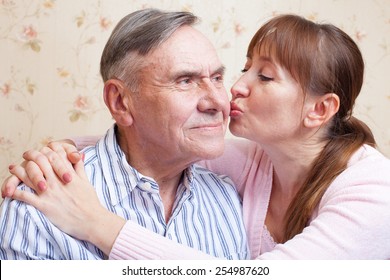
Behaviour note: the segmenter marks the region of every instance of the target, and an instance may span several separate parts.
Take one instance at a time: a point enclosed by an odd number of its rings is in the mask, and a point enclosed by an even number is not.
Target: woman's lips
[[[243,112],[238,105],[233,102],[230,102],[231,108],[230,113],[230,117],[238,117],[242,115],[243,113]]]

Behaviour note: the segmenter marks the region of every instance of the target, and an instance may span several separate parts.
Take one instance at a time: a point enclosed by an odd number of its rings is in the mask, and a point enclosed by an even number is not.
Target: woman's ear
[[[318,97],[315,97],[304,119],[304,123],[305,127],[310,128],[316,128],[321,126],[325,124],[337,113],[339,109],[340,101],[339,96],[334,93],[328,93]]]
[[[133,122],[132,114],[131,113],[129,101],[130,103],[132,99],[128,97],[130,93],[125,86],[122,81],[115,79],[110,79],[105,82],[103,95],[104,97],[104,101],[116,123],[122,126],[130,126]]]

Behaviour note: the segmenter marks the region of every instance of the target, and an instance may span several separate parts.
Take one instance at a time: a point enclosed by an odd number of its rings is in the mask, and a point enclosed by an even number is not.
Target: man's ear
[[[337,113],[339,109],[340,101],[339,96],[334,93],[328,93],[318,97],[315,97],[304,119],[304,126],[308,128],[314,128],[319,127],[325,124]]]
[[[132,114],[131,113],[130,106],[129,102],[131,101],[129,97],[130,93],[125,86],[122,81],[115,79],[110,79],[105,82],[103,95],[104,97],[104,101],[110,112],[112,116],[115,120],[118,125],[125,126],[130,126],[133,122]]]

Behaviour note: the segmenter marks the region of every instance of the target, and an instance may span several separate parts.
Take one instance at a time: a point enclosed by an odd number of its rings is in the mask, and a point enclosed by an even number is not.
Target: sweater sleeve
[[[212,256],[204,253],[197,250],[175,242],[167,238],[154,233],[131,221],[127,221],[118,236],[109,255],[109,259],[116,260],[146,260],[169,259],[173,260],[178,259],[182,260],[211,259],[216,259]]]
[[[74,142],[77,149],[79,151],[83,149],[88,146],[94,146],[101,137],[102,136],[84,136],[80,137],[73,137],[69,139],[72,140]]]
[[[382,157],[373,156],[359,161],[339,175],[326,192],[309,225],[299,234],[285,243],[277,245],[273,250],[256,257],[260,259],[356,259],[390,259],[390,172],[390,161]],[[110,254],[110,259],[213,259],[213,257],[167,239],[137,225],[132,222],[127,222],[117,238]]]

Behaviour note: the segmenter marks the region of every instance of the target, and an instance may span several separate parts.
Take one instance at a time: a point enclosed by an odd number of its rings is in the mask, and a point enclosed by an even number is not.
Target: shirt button
[[[148,182],[144,182],[142,186],[144,190],[149,191],[150,191],[152,187],[150,183]]]

